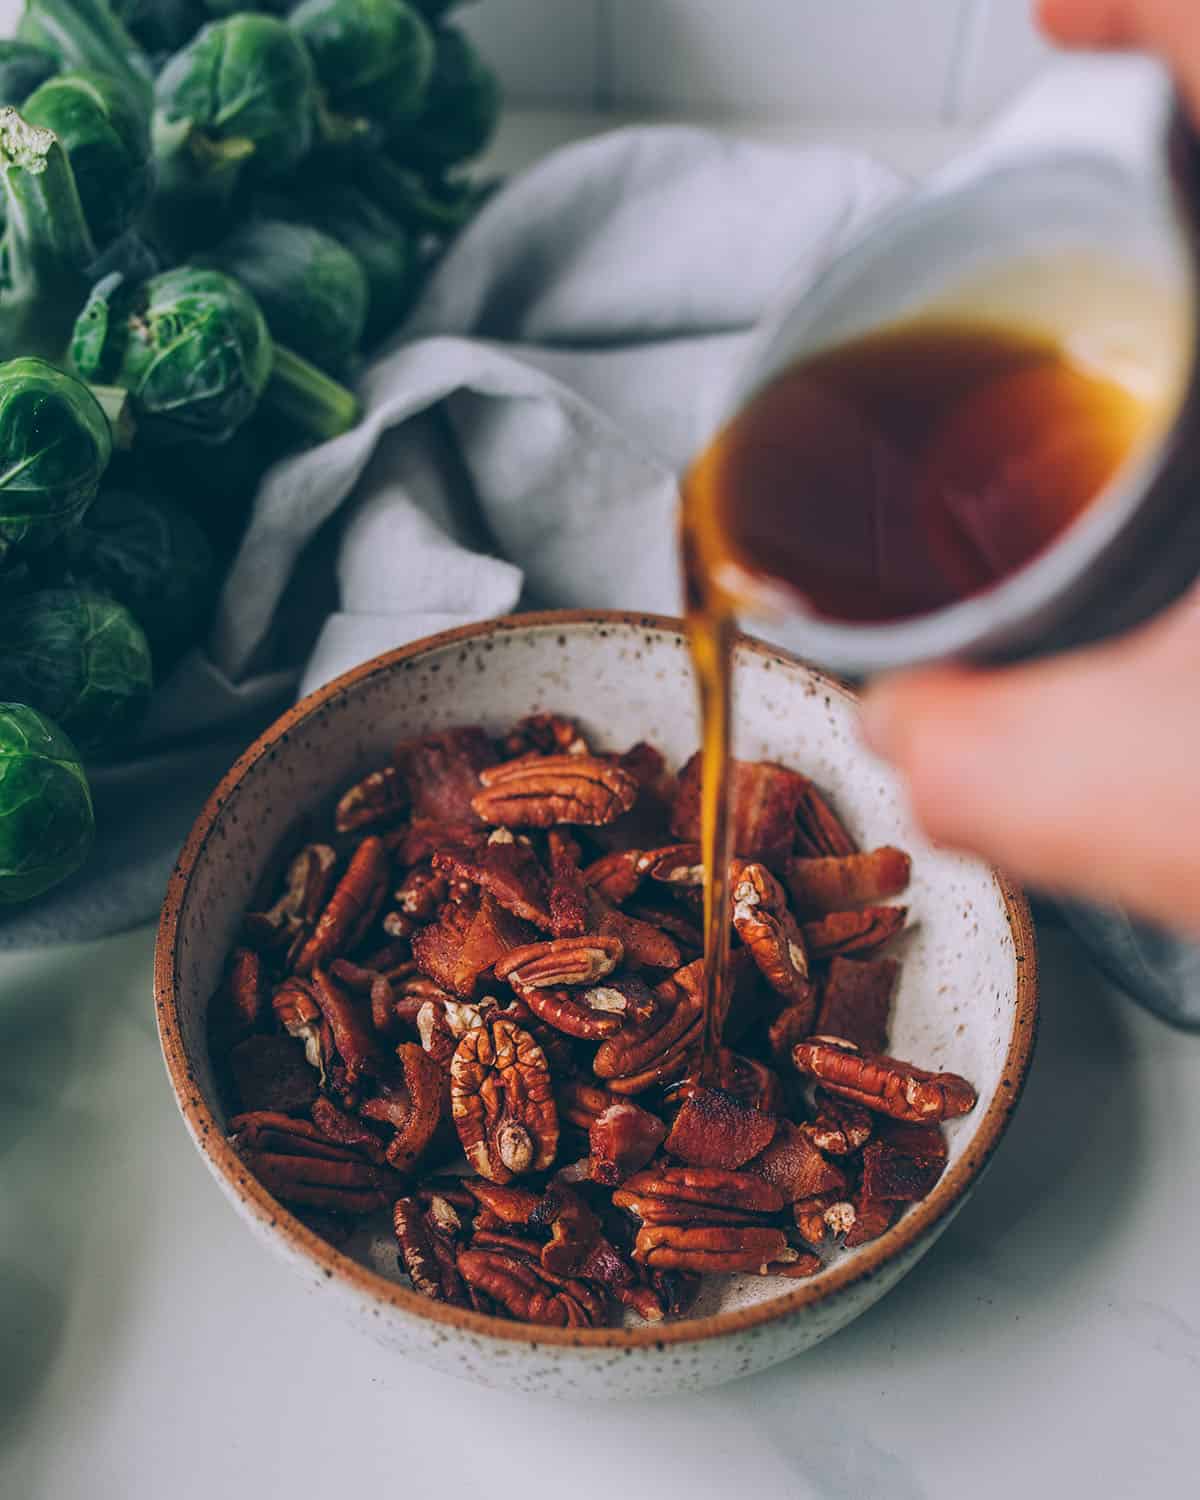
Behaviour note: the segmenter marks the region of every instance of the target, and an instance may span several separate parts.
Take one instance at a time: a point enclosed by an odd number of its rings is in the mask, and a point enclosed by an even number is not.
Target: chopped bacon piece
[[[411,795],[413,820],[428,820],[437,823],[480,827],[481,821],[474,812],[470,801],[480,790],[478,772],[496,763],[497,758],[492,743],[479,727],[466,727],[429,735],[400,744],[396,749],[394,758]]]
[[[621,1100],[608,1106],[591,1122],[589,1130],[590,1175],[593,1181],[612,1186],[618,1185],[649,1162],[667,1135],[667,1126],[660,1118],[629,1100]]]
[[[548,885],[545,874],[532,848],[526,843],[517,841],[510,836],[500,841],[494,836],[483,846],[459,846],[438,851],[432,858],[433,869],[452,879],[462,880],[481,888],[512,914],[545,930],[551,929]]]
[[[899,964],[893,959],[856,960],[834,957],[823,989],[820,1007],[814,1030],[820,1035],[843,1038],[867,1052],[880,1053],[886,1050],[891,1004],[899,972]]]
[[[831,1192],[842,1192],[846,1186],[846,1176],[818,1150],[807,1130],[788,1121],[782,1121],[775,1137],[763,1151],[748,1163],[747,1170],[755,1173],[779,1189],[786,1201],[791,1202]]]
[[[947,1143],[939,1126],[885,1120],[880,1122],[878,1137],[867,1146],[863,1153],[862,1191],[869,1198],[883,1200],[917,1201],[928,1195],[943,1173],[948,1157]]]
[[[549,925],[554,937],[581,937],[587,930],[588,905],[587,891],[581,866],[581,851],[578,842],[563,829],[551,829],[546,837],[551,873],[549,897]]]
[[[794,847],[797,811],[810,783],[803,774],[771,762],[749,762],[731,760],[729,782],[731,804],[733,853],[746,860],[762,862],[772,869],[783,869]],[[700,837],[701,756],[696,754],[681,772],[670,830],[678,840],[697,841]]]
[[[723,1090],[695,1086],[679,1110],[666,1143],[666,1151],[691,1165],[735,1169],[759,1155],[775,1136],[780,1123],[775,1116],[745,1105]]]

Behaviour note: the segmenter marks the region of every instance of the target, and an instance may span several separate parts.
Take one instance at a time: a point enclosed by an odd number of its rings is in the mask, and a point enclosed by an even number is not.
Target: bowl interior
[[[369,666],[294,713],[279,732],[252,748],[227,780],[222,802],[192,853],[191,875],[181,886],[172,966],[176,1018],[191,1091],[225,1124],[206,1049],[205,1010],[248,903],[273,855],[303,810],[327,804],[339,790],[386,759],[394,742],[426,731],[474,722],[497,732],[525,714],[553,710],[576,717],[597,748],[622,749],[642,738],[658,746],[677,768],[699,743],[692,668],[685,640],[668,622],[592,618],[502,622]],[[735,753],[742,758],[770,758],[805,771],[824,789],[863,848],[896,843],[913,855],[913,882],[906,897],[911,929],[893,948],[903,965],[892,1025],[892,1051],[925,1067],[956,1071],[974,1082],[981,1098],[974,1113],[948,1126],[951,1165],[971,1155],[997,1090],[1015,1086],[1004,1074],[1018,1020],[1019,941],[1012,928],[1010,900],[995,874],[976,861],[935,849],[915,833],[893,777],[857,744],[851,693],[793,660],[748,642],[738,649],[735,677]],[[702,1315],[792,1294],[799,1284],[782,1278],[712,1278],[696,1313]],[[394,1242],[382,1224],[363,1228],[342,1251],[392,1281],[399,1281]],[[877,1251],[880,1243],[841,1255],[834,1264]]]

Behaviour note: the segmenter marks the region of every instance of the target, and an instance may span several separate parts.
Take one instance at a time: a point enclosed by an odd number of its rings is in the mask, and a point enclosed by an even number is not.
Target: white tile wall
[[[967,0],[744,0],[609,0],[614,98],[619,105],[632,108],[700,109],[719,114],[743,113],[924,122],[938,118]]]
[[[462,9],[460,19],[499,69],[513,103],[845,122],[892,121],[909,126],[972,121],[985,117],[1042,67],[1050,53],[1029,22],[1030,0],[483,0]],[[0,0],[0,35],[14,28],[23,0]]]

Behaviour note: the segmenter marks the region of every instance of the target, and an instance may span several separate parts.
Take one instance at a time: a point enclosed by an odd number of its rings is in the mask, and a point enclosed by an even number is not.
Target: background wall
[[[462,22],[482,41],[518,104],[642,112],[866,123],[890,121],[911,125],[967,124],[985,116],[1036,72],[1050,54],[1028,21],[1031,0],[725,0],[483,0],[461,11]],[[12,31],[23,0],[0,0],[0,34]]]
[[[1052,55],[1028,18],[1032,0],[736,0],[513,0],[485,0],[460,12],[462,21],[485,45],[517,102],[617,110],[863,122],[894,121],[909,125],[967,124],[983,118],[1026,82]]]

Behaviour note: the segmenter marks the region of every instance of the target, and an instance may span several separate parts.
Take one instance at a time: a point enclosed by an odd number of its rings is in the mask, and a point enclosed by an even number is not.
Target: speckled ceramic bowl
[[[270,856],[296,816],[385,759],[394,742],[427,730],[476,721],[498,730],[524,714],[552,709],[576,716],[599,747],[623,747],[645,737],[680,764],[697,746],[697,723],[690,659],[677,621],[649,617],[571,614],[517,617],[440,635],[365,664],[300,703],[245,753],[220,785],[197,822],[168,887],[156,957],[156,1000],[164,1057],[186,1124],[213,1174],[243,1220],[322,1295],[383,1341],[413,1358],[482,1382],[544,1394],[624,1397],[711,1386],[793,1356],[837,1331],[887,1292],[935,1241],[973,1185],[1008,1124],[1028,1067],[1035,1033],[1036,981],[1033,936],[1026,902],[1001,877],[977,863],[933,849],[911,828],[892,779],[855,742],[852,693],[796,662],[754,642],[740,645],[736,669],[736,754],[776,759],[810,773],[828,792],[864,847],[893,842],[912,851],[911,917],[892,1035],[896,1054],[968,1076],[980,1091],[975,1112],[949,1126],[950,1166],[934,1191],[879,1240],[843,1256],[813,1279],[713,1278],[694,1317],[676,1323],[573,1332],[532,1328],[429,1302],[399,1281],[394,1244],[381,1231],[336,1250],[299,1223],[250,1176],[228,1143],[205,1047],[205,1011],[246,903]]]

